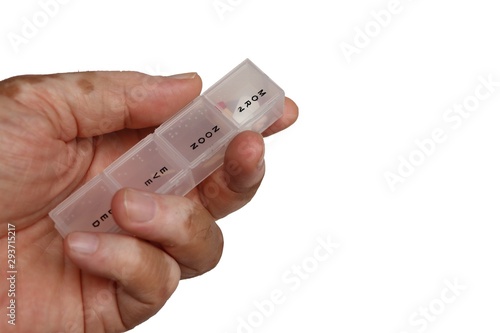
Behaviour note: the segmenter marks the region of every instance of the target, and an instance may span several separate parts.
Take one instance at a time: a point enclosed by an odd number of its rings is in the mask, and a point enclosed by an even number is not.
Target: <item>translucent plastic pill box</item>
[[[145,191],[183,196],[222,165],[225,151],[230,141],[240,132],[247,130],[262,132],[283,115],[285,92],[254,64],[247,59],[171,118],[110,165],[106,169],[75,192],[49,213],[62,237],[74,231],[109,232],[122,232],[114,221],[111,206],[111,201],[114,194],[121,188],[127,187]]]

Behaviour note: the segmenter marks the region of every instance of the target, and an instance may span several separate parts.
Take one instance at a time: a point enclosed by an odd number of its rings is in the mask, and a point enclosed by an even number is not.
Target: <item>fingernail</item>
[[[70,250],[82,254],[93,254],[97,249],[99,245],[99,240],[98,236],[92,233],[73,233],[68,236],[68,239]]]
[[[169,77],[169,78],[181,80],[186,79],[192,79],[196,77],[197,75],[197,73],[195,72],[189,72],[191,73],[186,73],[178,74],[170,76]]]
[[[156,211],[156,204],[152,197],[146,193],[144,193],[134,190],[130,189],[126,191],[124,196],[125,200],[125,205],[126,213],[130,221],[140,223],[148,222],[154,218]]]

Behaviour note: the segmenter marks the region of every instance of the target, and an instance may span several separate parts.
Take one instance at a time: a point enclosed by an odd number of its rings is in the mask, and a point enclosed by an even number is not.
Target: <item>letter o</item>
[[[104,305],[110,302],[111,302],[113,296],[112,293],[108,290],[102,290],[98,292],[96,296],[96,300],[100,305]]]
[[[103,119],[99,124],[99,128],[102,132],[107,133],[108,133],[112,130],[114,126],[112,121],[108,119]]]
[[[262,325],[264,321],[264,317],[263,316],[260,312],[256,311],[253,311],[248,317],[248,323],[255,328],[256,328]],[[257,322],[254,321],[256,320]]]
[[[466,97],[463,104],[466,110],[470,112],[477,110],[477,109],[479,106],[479,101],[476,97],[472,96],[467,96],[469,97]]]
[[[309,258],[305,258],[302,263],[302,267],[307,273],[311,273],[315,272],[318,268],[318,261],[313,257],[307,257]]]
[[[46,13],[42,11],[37,11],[33,16],[33,22],[37,27],[41,28],[45,26],[46,26],[49,21],[49,17]]]
[[[435,299],[430,302],[429,307],[430,311],[435,315],[439,315],[443,313],[446,307],[443,301],[439,299]]]
[[[219,185],[214,182],[211,182],[209,183],[203,187],[203,193],[207,198],[211,199],[215,198],[219,195],[220,191]]]
[[[142,86],[137,86],[133,88],[132,87],[131,93],[132,101],[135,103],[140,102],[144,100],[146,95],[146,89]]]
[[[381,26],[375,21],[371,20],[373,21],[369,21],[365,26],[365,33],[370,37],[376,37],[380,34],[381,30]],[[373,30],[374,28],[374,32]]]
[[[425,161],[425,157],[424,153],[419,150],[415,150],[410,154],[409,159],[410,163],[415,166],[419,166],[423,164]]]

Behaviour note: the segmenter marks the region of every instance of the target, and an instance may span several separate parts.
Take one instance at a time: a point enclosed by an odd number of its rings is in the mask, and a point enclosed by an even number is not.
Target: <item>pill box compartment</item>
[[[249,60],[247,59],[238,66],[232,71],[207,90],[204,94],[209,101],[218,108],[223,115],[234,122],[240,131],[245,130],[252,130],[258,132],[262,132],[282,115],[284,106],[284,91],[278,86],[263,72]]]
[[[222,162],[225,149],[231,139],[235,134],[237,130],[236,126],[228,119],[222,115],[218,109],[203,96],[199,96],[179,114],[156,130],[155,134],[168,145],[172,146],[187,162],[195,185],[199,183],[218,167]]]
[[[111,210],[111,201],[114,194],[118,189],[107,179],[103,175],[99,175],[81,187],[74,195],[70,197],[54,210],[50,212],[50,216],[56,223],[56,227],[63,237],[76,228],[78,231],[101,232],[114,232],[119,230],[113,218]]]
[[[130,150],[116,161],[103,171],[111,179],[116,182],[119,188],[128,187],[140,190],[152,192],[166,193],[171,185],[170,181],[176,177],[183,169],[187,168],[186,162],[176,154],[174,150],[164,143],[155,140],[155,136],[151,134],[137,144]]]

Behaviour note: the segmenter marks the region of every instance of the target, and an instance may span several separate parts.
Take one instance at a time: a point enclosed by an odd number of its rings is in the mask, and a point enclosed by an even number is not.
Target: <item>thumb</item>
[[[135,129],[156,126],[162,123],[199,95],[202,86],[201,79],[196,73],[188,73],[168,77],[152,76],[136,72],[81,72],[47,75],[30,75],[14,77],[4,81],[0,82],[0,90],[9,92],[9,97],[18,101],[32,109],[43,113],[50,119],[56,138],[67,142],[77,137],[90,137],[108,133],[127,128]]]

